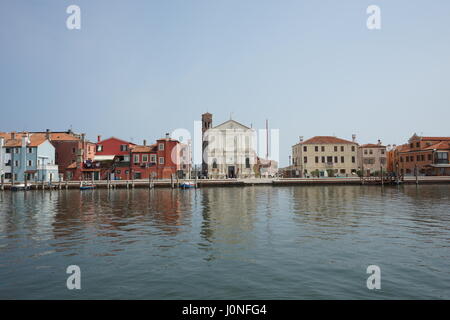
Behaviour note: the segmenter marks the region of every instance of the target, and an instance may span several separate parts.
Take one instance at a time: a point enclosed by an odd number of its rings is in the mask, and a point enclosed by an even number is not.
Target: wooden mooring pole
[[[1,177],[0,190],[2,190],[3,192],[4,188],[4,174],[2,174]]]

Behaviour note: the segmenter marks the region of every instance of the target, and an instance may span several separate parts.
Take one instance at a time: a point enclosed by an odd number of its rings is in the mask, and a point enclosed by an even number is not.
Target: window
[[[373,150],[371,148],[369,151],[370,156],[371,155],[373,154]]]
[[[10,148],[6,148],[6,152],[7,154],[11,153],[11,149]]]
[[[15,148],[15,153],[18,154],[20,153],[20,148]]]
[[[327,163],[332,163],[333,161],[333,157],[331,156],[327,156]]]
[[[325,147],[323,145],[321,148],[322,153],[323,152],[325,151]]]
[[[142,155],[142,162],[148,162],[148,155]]]
[[[344,152],[344,146],[341,146],[341,152]]]
[[[322,163],[325,163],[325,157],[323,156],[321,157]]]
[[[342,163],[346,162],[344,160],[344,156],[341,156],[341,163]]]
[[[413,162],[414,160],[413,156],[410,156],[410,161]]]
[[[128,145],[121,145],[120,147],[120,151],[125,152],[123,151],[128,151]]]
[[[307,163],[307,157],[305,155],[304,159],[304,163]]]
[[[355,163],[356,161],[355,156],[352,156],[352,163]]]
[[[432,155],[430,154],[428,154],[428,160],[431,161],[432,159]]]
[[[336,155],[334,158],[334,162],[337,163],[338,163],[338,158]]]
[[[250,168],[250,159],[247,157],[245,160],[245,162],[246,168]]]
[[[337,152],[338,151],[338,147],[336,146],[334,146],[334,152]]]
[[[383,148],[381,151],[382,156],[383,155],[385,154],[385,150]]]
[[[410,148],[413,148],[414,147],[413,144],[414,143],[410,143]]]
[[[103,146],[101,145],[97,145],[97,152],[102,152],[103,150]]]
[[[217,161],[214,157],[212,167],[213,169],[217,169]],[[246,159],[248,159],[247,157]]]
[[[347,173],[346,172],[346,170],[344,169],[340,169],[340,173],[343,174]]]
[[[368,154],[367,150],[364,150],[364,154],[367,155]]]
[[[353,145],[351,149],[353,153],[355,150],[355,146],[354,147]]]
[[[159,164],[164,164],[164,157],[159,157]]]
[[[407,163],[408,161],[409,163],[409,156],[406,156],[405,158]]]
[[[304,152],[307,152],[307,146],[304,146],[303,149]]]
[[[33,152],[33,148],[28,148],[28,153],[32,154]]]
[[[319,147],[317,146],[315,146],[315,152],[318,152],[319,151]]]
[[[150,162],[152,163],[156,163],[156,155],[155,154],[151,154],[150,157]]]
[[[76,150],[75,148],[72,148],[72,153],[75,154]]]
[[[400,157],[400,162],[403,162],[403,157]]]
[[[315,158],[315,163],[319,163],[319,158],[317,155]]]
[[[420,146],[420,142],[417,142],[416,145],[417,148],[421,147]]]
[[[380,158],[380,163],[384,165],[385,163],[386,165],[386,158]]]
[[[33,166],[33,161],[32,160],[28,160],[28,165],[29,167]]]
[[[14,162],[14,166],[17,167],[21,166],[20,165],[20,161],[19,160],[15,160]]]
[[[135,154],[133,158],[135,164],[138,164],[139,162],[139,155],[137,154]]]
[[[117,170],[116,172],[117,174],[121,174],[121,170]]]
[[[159,143],[158,149],[162,151],[163,149],[164,151],[164,143]]]

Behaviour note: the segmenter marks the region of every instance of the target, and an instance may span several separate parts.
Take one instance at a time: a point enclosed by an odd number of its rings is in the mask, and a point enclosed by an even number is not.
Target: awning
[[[115,156],[116,155],[95,155],[94,157],[94,161],[113,161]]]
[[[442,168],[450,168],[450,164],[429,164],[424,167]]]

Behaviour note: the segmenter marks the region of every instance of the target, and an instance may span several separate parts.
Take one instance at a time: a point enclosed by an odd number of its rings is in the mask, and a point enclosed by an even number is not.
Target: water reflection
[[[22,286],[31,287],[53,281],[52,274],[69,263],[84,263],[99,280],[93,284],[101,287],[106,278],[128,284],[130,297],[134,297],[133,292],[152,293],[148,298],[203,298],[207,297],[222,298],[238,297],[255,298],[301,298],[302,283],[315,292],[349,299],[360,293],[346,285],[360,281],[358,271],[367,263],[380,262],[399,280],[391,279],[389,292],[401,292],[411,277],[431,297],[442,297],[441,289],[443,281],[449,277],[450,217],[450,185],[392,187],[329,186],[218,188],[207,188],[194,190],[146,189],[78,191],[74,190],[19,192],[0,192],[0,278],[13,296],[19,298],[27,292]],[[107,288],[97,290],[98,297],[117,297]],[[31,277],[37,270],[41,273],[42,283]],[[49,287],[47,295],[66,294]],[[409,275],[401,276],[406,267]],[[330,282],[338,286],[333,289],[329,287]]]

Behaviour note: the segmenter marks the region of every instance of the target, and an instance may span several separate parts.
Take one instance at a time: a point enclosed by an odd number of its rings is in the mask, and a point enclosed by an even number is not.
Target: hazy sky
[[[228,120],[231,112],[234,120],[263,129],[267,117],[271,128],[280,128],[281,165],[287,165],[291,145],[298,141],[298,136],[333,135],[348,139],[355,133],[359,143],[375,142],[379,138],[386,144],[403,143],[415,132],[426,135],[450,136],[450,1],[354,0],[294,0],[146,0],[124,1],[102,0],[0,0],[0,131],[21,130],[67,130],[71,125],[76,132],[86,132],[89,138],[115,136],[141,143],[144,138],[151,141],[177,128],[193,129],[193,120],[199,120],[202,112],[212,112],[214,125]],[[71,3],[81,7],[81,30],[67,30],[66,25],[66,9]],[[382,30],[368,30],[366,8],[373,3],[381,8]]]

